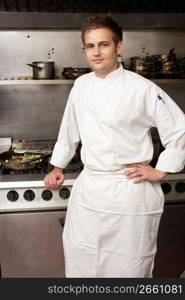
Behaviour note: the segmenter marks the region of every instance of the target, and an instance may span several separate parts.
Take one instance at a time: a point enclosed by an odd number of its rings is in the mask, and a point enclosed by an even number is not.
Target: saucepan
[[[178,68],[180,67],[180,63],[185,60],[185,57],[183,57],[179,59],[178,60],[174,51],[175,48],[171,48],[173,49],[170,49],[169,54],[165,54],[153,55],[154,59],[155,59],[161,63],[162,67],[166,69],[167,70],[174,67]]]
[[[55,77],[55,62],[47,61],[35,61],[30,64],[26,64],[29,66],[33,68],[33,79],[54,79]]]

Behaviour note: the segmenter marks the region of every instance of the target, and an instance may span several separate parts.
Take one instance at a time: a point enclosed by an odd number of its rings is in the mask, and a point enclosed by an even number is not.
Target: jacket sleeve
[[[162,144],[165,149],[159,156],[157,163],[155,168],[162,171],[169,172],[173,173],[181,171],[184,167],[185,163],[185,115],[178,105],[170,98],[168,94],[164,92],[161,88],[155,85],[149,88],[146,99],[147,103],[146,105],[148,118],[151,122],[150,126],[157,127]]]
[[[73,157],[80,140],[80,136],[77,123],[74,106],[75,96],[74,86],[73,86],[70,92],[68,100],[65,109],[60,128],[57,141],[54,147],[52,155],[50,162],[53,165],[60,168],[65,168]]]

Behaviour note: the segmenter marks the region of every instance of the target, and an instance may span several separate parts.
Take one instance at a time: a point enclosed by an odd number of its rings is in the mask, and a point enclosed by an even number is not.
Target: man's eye
[[[106,47],[109,45],[106,43],[102,43],[101,46]]]
[[[86,47],[84,48],[88,49],[93,48],[93,45],[86,45]]]

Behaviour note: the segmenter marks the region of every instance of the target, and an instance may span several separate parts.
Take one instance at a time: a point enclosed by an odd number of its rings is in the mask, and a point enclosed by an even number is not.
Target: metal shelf
[[[185,79],[151,79],[151,81],[155,82],[153,83],[162,84],[182,84],[184,83],[185,85]]]
[[[32,80],[34,79],[18,80],[13,79],[9,80],[0,80],[0,85],[26,85],[24,84],[33,85],[58,85],[73,84],[74,82],[74,80],[66,79],[62,79],[44,80]],[[150,80],[157,84],[185,84],[185,79],[152,79]]]
[[[0,80],[0,85],[26,85],[24,84],[33,85],[56,85],[69,84],[73,84],[74,82],[74,80],[62,79],[57,79],[49,80],[51,79],[45,80],[32,80],[34,79],[18,80],[13,79],[11,80]]]

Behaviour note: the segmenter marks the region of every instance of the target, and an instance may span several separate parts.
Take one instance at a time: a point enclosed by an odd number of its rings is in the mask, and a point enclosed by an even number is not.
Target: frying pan
[[[70,67],[66,67],[62,69],[64,70],[61,72],[64,77],[64,78],[69,79],[75,79],[82,75],[86,73],[88,73],[92,70],[89,68],[76,68]]]
[[[21,153],[16,153],[12,150],[11,150],[4,152],[0,154],[0,164],[6,168],[15,169],[19,169],[17,170],[23,169],[21,170],[29,169],[33,169],[37,166],[43,163],[49,155],[50,154],[39,154],[40,156],[41,157],[37,158],[38,162],[33,162],[31,161],[23,163],[11,161],[10,160],[12,156],[22,156],[25,154]],[[28,151],[27,153],[29,153]],[[7,161],[9,162],[6,162]]]

